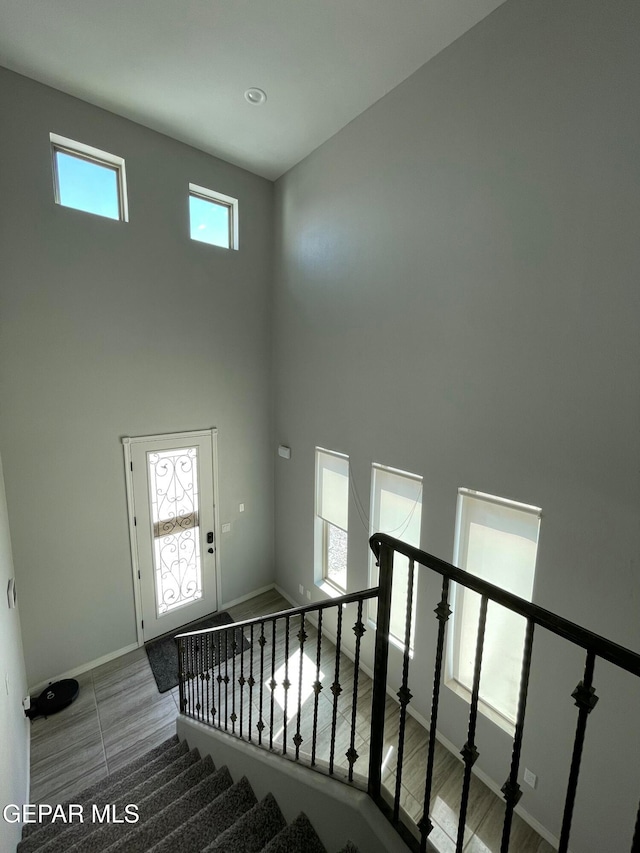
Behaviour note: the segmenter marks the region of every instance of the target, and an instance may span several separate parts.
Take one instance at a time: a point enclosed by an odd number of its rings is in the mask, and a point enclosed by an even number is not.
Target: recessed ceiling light
[[[267,99],[267,95],[262,89],[256,88],[250,88],[245,91],[244,96],[248,103],[254,105],[261,105],[265,103]]]

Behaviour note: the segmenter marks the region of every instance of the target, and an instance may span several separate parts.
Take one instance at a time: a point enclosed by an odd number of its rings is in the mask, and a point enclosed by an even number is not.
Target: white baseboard
[[[43,681],[29,688],[29,695],[38,694],[51,683],[67,678],[72,678],[111,661],[139,648],[138,643],[136,642],[99,658],[81,665],[73,669]]]
[[[218,609],[221,610],[225,610],[231,607],[238,605],[247,601],[250,599],[276,588],[280,592],[275,583],[272,583],[265,586],[244,595],[220,605]]]
[[[294,599],[282,588],[277,584],[273,584],[273,588],[293,606],[291,607],[298,607],[305,606],[304,604],[302,605]],[[315,602],[306,602],[306,604],[312,605]]]
[[[138,648],[143,644],[134,643],[115,651],[107,654],[97,659],[90,661],[79,666],[29,687],[29,694],[32,695],[39,693],[52,682],[67,678],[72,678],[111,661]],[[277,588],[275,584],[269,584],[265,586],[233,600],[226,602],[219,607],[220,611],[244,602],[256,596]]]

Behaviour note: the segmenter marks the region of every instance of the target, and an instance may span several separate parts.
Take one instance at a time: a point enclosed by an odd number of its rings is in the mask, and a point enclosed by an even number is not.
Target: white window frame
[[[419,486],[419,494],[411,514],[418,510],[420,517],[420,529],[417,542],[407,542],[413,546],[419,548],[422,529],[422,514],[423,476],[377,463],[373,463],[371,471],[370,529],[370,535],[377,533],[386,533],[398,539],[403,539],[403,524],[396,530],[387,530],[379,528],[379,515],[377,479],[378,473],[394,476]],[[413,657],[415,633],[418,580],[418,571],[416,565],[414,576],[412,611],[412,618],[409,653]],[[374,554],[370,551],[369,558],[369,576],[370,586],[378,586],[379,571]],[[402,636],[397,636],[390,627],[390,642],[404,652],[405,629],[402,630]],[[377,606],[377,600],[371,600],[369,606],[369,623],[372,628],[376,628]],[[406,621],[406,602],[402,607],[401,613],[403,627]],[[407,559],[395,554],[394,565],[400,559]],[[411,516],[406,518],[407,524]],[[394,603],[392,596],[392,609]]]
[[[467,572],[468,524],[469,512],[466,503],[467,499],[472,499],[501,507],[521,513],[524,520],[528,515],[537,521],[534,562],[531,579],[531,594],[525,598],[531,601],[537,563],[537,553],[542,512],[538,507],[467,488],[459,488],[457,500],[453,564]],[[472,685],[465,684],[459,674],[460,665],[462,620],[461,615],[465,595],[478,595],[458,584],[453,584],[451,591],[451,604],[453,612],[448,632],[445,677],[445,685],[470,704],[472,693]],[[483,697],[482,671],[480,685],[480,695],[478,707],[481,713],[512,736],[515,729],[515,717],[506,713],[505,709],[492,704]],[[489,602],[487,614],[487,624],[491,618],[492,610],[500,605]],[[498,586],[502,586],[497,579],[486,579]],[[477,630],[477,622],[472,628]]]
[[[332,523],[322,516],[322,501],[320,477],[322,454],[335,459],[337,466],[344,469],[344,474],[347,479],[347,500],[344,509],[344,525],[336,523],[332,525],[348,535],[348,509],[349,479],[350,475],[348,455],[344,454],[321,447],[315,447],[315,500],[314,513],[315,517],[314,530],[314,546],[315,584],[328,594],[332,596],[342,595],[347,592],[348,582],[348,563],[344,587],[336,583],[334,579],[329,577],[328,564],[329,526]]]
[[[124,158],[106,152],[84,143],[78,142],[54,133],[50,133],[54,195],[55,203],[81,212],[101,216],[99,214],[62,204],[60,196],[60,186],[56,153],[60,152],[111,170],[115,172],[117,179],[118,208],[119,216],[118,221],[128,222],[128,205],[125,163]]]
[[[239,250],[239,231],[238,200],[232,197],[216,191],[191,183],[189,183],[189,198],[193,197],[213,203],[226,208],[228,210],[229,222],[229,247],[216,246],[216,248]],[[192,238],[197,242],[207,243],[207,241],[199,241]],[[216,245],[210,243],[207,245]]]

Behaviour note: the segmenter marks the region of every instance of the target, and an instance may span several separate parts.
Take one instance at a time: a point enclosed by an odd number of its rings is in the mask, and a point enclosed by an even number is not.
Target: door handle
[[[214,540],[214,533],[211,531],[207,533],[207,537],[206,538],[207,544],[212,544]]]

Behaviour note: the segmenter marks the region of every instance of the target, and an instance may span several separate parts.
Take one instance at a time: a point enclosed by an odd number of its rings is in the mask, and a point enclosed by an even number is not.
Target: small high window
[[[466,571],[528,601],[532,598],[541,512],[539,508],[491,495],[461,488],[458,495],[454,564]],[[526,622],[524,618],[491,601],[488,606],[479,694],[481,711],[504,729],[511,732],[516,718],[524,646]],[[453,630],[450,634],[448,686],[469,700],[472,692],[480,605],[480,595],[456,584],[454,594]]]
[[[52,148],[54,188],[54,196],[57,204],[112,219],[128,221],[124,159],[84,144],[51,133],[50,137]]]
[[[238,200],[231,197],[193,184],[189,184],[190,238],[224,248],[233,249],[238,249]]]
[[[348,507],[349,483],[349,460],[347,456],[316,447],[316,562],[323,580],[341,592],[346,592],[347,586]]]

